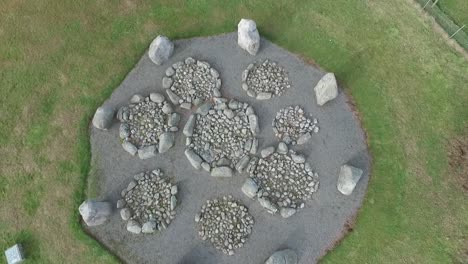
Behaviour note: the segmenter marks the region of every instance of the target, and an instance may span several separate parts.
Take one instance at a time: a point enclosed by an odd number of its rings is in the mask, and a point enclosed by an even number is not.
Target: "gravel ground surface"
[[[116,210],[108,224],[86,229],[124,261],[130,263],[189,263],[193,264],[238,263],[261,264],[277,249],[292,248],[298,253],[300,263],[314,263],[343,233],[345,222],[351,219],[361,204],[367,187],[370,159],[358,119],[354,116],[344,93],[340,91],[337,98],[322,107],[316,105],[313,88],[324,72],[304,62],[295,55],[263,39],[257,56],[251,56],[237,46],[237,32],[216,36],[175,41],[174,55],[164,65],[158,66],[152,63],[146,53],[104,105],[117,108],[127,104],[135,92],[146,96],[153,92],[165,93],[161,83],[167,67],[190,56],[196,59],[206,61],[219,72],[222,83],[221,92],[225,98],[235,98],[252,106],[259,118],[260,132],[257,136],[259,150],[272,146],[277,146],[278,141],[272,128],[272,122],[279,110],[292,105],[298,105],[320,122],[320,131],[312,136],[305,144],[292,147],[297,152],[303,154],[319,176],[320,186],[303,208],[290,218],[286,219],[268,214],[256,200],[251,200],[241,192],[241,188],[249,173],[245,171],[230,178],[213,178],[203,170],[195,170],[184,155],[185,138],[180,131],[192,112],[184,109],[176,109],[182,115],[174,147],[162,155],[144,160],[127,154],[119,142],[119,123],[117,119],[107,132],[91,128],[91,143],[93,158],[93,170],[100,174],[100,198],[116,204],[121,192],[136,173],[161,168],[167,176],[174,176],[174,182],[178,187],[176,217],[169,228],[161,232],[149,235],[136,235],[126,231],[126,225]],[[244,245],[231,256],[222,253],[200,237],[194,218],[206,201],[231,194],[234,199],[245,205],[255,221],[252,231]],[[242,88],[241,74],[249,64],[266,59],[280,63],[288,73],[291,87],[280,96],[264,102],[248,96]],[[364,174],[351,196],[341,195],[336,187],[340,165],[347,163],[363,169]]]

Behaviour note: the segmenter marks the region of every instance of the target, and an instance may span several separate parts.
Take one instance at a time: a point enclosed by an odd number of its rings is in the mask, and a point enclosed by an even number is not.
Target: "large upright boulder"
[[[89,226],[95,226],[100,225],[107,221],[112,212],[112,208],[110,203],[106,202],[100,202],[91,200],[87,200],[82,203],[79,208],[80,215],[81,215],[85,223]]]
[[[113,118],[114,114],[114,109],[111,108],[106,106],[100,106],[96,111],[93,118],[92,122],[93,126],[99,129],[103,130],[107,130],[110,126],[112,123]]]
[[[259,49],[260,45],[260,36],[256,26],[256,24],[253,20],[247,19],[241,19],[241,20],[238,25],[238,45],[252,55],[256,55]]]
[[[340,172],[337,184],[337,188],[342,194],[346,195],[350,195],[353,191],[356,185],[362,176],[363,172],[361,169],[348,165],[343,165],[340,170]]]
[[[337,97],[338,93],[338,91],[337,82],[334,74],[332,73],[327,73],[322,77],[314,88],[315,93],[317,102],[317,104],[321,106]]]
[[[266,264],[296,264],[298,263],[298,259],[297,255],[294,250],[289,249],[285,249],[285,250],[278,251],[271,255],[269,259],[264,263]]]
[[[162,65],[164,62],[168,60],[173,53],[174,48],[174,44],[165,36],[159,35],[154,39],[150,45],[148,53],[148,55],[152,62],[158,65]]]

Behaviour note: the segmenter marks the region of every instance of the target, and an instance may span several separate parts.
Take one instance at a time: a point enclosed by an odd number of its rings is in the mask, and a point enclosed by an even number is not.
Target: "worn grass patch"
[[[466,231],[468,227],[468,211],[466,197],[449,175],[446,143],[462,133],[468,119],[466,108],[468,100],[468,65],[432,28],[409,0],[344,1],[290,1],[282,0],[250,1],[117,0],[113,1],[0,1],[0,88],[2,92],[0,99],[0,226],[0,248],[5,249],[17,241],[25,243],[30,263],[115,263],[116,259],[82,231],[77,208],[86,196],[87,177],[90,172],[90,159],[88,125],[94,111],[121,81],[141,56],[152,39],[160,33],[176,38],[215,34],[235,30],[240,17],[249,17],[256,20],[262,35],[307,59],[313,59],[326,70],[335,72],[340,82],[354,98],[369,136],[370,150],[375,158],[367,197],[352,233],[324,259],[325,263],[418,263],[437,263],[466,262]]]

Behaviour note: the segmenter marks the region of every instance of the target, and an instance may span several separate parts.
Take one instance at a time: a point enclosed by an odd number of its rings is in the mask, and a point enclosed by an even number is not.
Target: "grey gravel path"
[[[297,151],[306,155],[308,161],[319,174],[320,187],[306,207],[290,218],[286,219],[266,213],[256,201],[248,199],[240,190],[248,173],[237,174],[230,178],[212,178],[203,170],[195,171],[184,155],[185,138],[181,132],[177,132],[175,146],[165,153],[150,159],[142,160],[125,152],[119,141],[119,123],[115,120],[108,132],[91,128],[91,141],[94,170],[101,174],[100,182],[101,198],[116,203],[121,191],[136,173],[160,167],[168,177],[173,176],[179,188],[177,216],[166,231],[150,235],[135,235],[126,231],[124,223],[116,210],[108,224],[95,227],[87,227],[92,234],[123,260],[129,263],[196,264],[234,263],[261,264],[277,249],[290,248],[297,251],[300,263],[314,263],[334,241],[340,238],[345,224],[361,205],[367,185],[370,159],[358,120],[352,113],[345,94],[341,91],[336,99],[321,107],[317,106],[313,92],[313,87],[324,73],[305,63],[295,55],[263,39],[257,56],[251,56],[237,46],[237,32],[216,36],[175,41],[174,55],[162,67],[152,63],[146,53],[104,105],[117,108],[127,104],[132,94],[139,93],[146,96],[151,92],[164,92],[161,81],[168,66],[189,56],[209,62],[220,74],[222,81],[221,91],[224,97],[230,98],[234,97],[253,106],[260,119],[259,150],[278,143],[270,125],[277,111],[290,105],[301,105],[306,112],[319,120],[320,132],[312,135],[312,139],[303,145],[292,147]],[[198,236],[194,216],[207,199],[230,194],[247,206],[255,221],[252,233],[243,247],[233,256],[224,255]],[[280,63],[288,73],[291,85],[281,96],[265,101],[259,101],[246,95],[241,86],[241,73],[250,63],[267,58]],[[351,196],[345,196],[339,193],[336,186],[340,166],[350,160],[352,165],[363,169],[364,175]],[[183,116],[179,126],[180,131],[191,113],[186,109],[176,109]]]

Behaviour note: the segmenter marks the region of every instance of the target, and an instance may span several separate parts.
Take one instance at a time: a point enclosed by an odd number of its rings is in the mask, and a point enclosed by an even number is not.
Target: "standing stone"
[[[201,159],[199,155],[194,152],[194,151],[190,149],[186,149],[185,152],[185,154],[187,158],[191,164],[195,169],[199,169],[201,168],[201,164],[203,160]]]
[[[278,251],[271,255],[265,263],[266,264],[297,264],[298,262],[298,257],[294,250],[289,249],[285,249],[285,250]]]
[[[85,223],[89,226],[95,226],[100,225],[107,221],[112,211],[111,204],[107,202],[100,202],[91,200],[87,200],[82,203],[79,208],[80,215],[81,215]]]
[[[260,36],[256,26],[256,24],[253,20],[247,19],[241,19],[241,20],[238,25],[238,45],[252,55],[256,55],[259,49],[260,45]]]
[[[148,55],[152,62],[158,65],[162,65],[163,63],[169,59],[172,54],[174,49],[174,45],[167,37],[160,35],[154,39],[150,45],[148,53]]]
[[[23,248],[21,244],[15,244],[15,245],[9,248],[5,251],[6,260],[8,264],[16,264],[23,263],[24,259],[25,261],[25,256]]]
[[[122,219],[122,220],[127,221],[132,216],[131,212],[129,208],[124,208],[120,210],[120,215]]]
[[[114,109],[104,106],[100,106],[96,111],[93,118],[92,122],[93,126],[99,129],[103,130],[107,130],[110,126],[111,125],[114,114]]]
[[[265,208],[269,213],[274,214],[278,211],[278,208],[269,200],[267,198],[261,197],[262,198],[258,198],[258,200],[261,206]]]
[[[165,101],[165,99],[163,95],[159,93],[150,93],[150,100],[156,103],[161,103]]]
[[[350,195],[353,191],[356,185],[360,179],[362,175],[363,171],[361,169],[348,165],[343,165],[340,170],[339,179],[338,177],[337,187],[340,192],[345,195]]]
[[[280,215],[284,218],[288,218],[295,214],[296,213],[296,209],[292,208],[281,208],[280,211]]]
[[[187,121],[185,125],[183,130],[183,134],[188,137],[192,136],[194,127],[195,126],[196,116],[197,115],[190,115],[190,116]]]
[[[129,153],[134,156],[137,152],[138,151],[137,147],[130,142],[126,141],[125,140],[122,144],[123,149]]]
[[[332,73],[327,73],[322,77],[314,88],[315,93],[317,102],[317,104],[321,106],[325,104],[327,102],[337,97],[338,93],[338,89],[336,79],[334,74]]]

